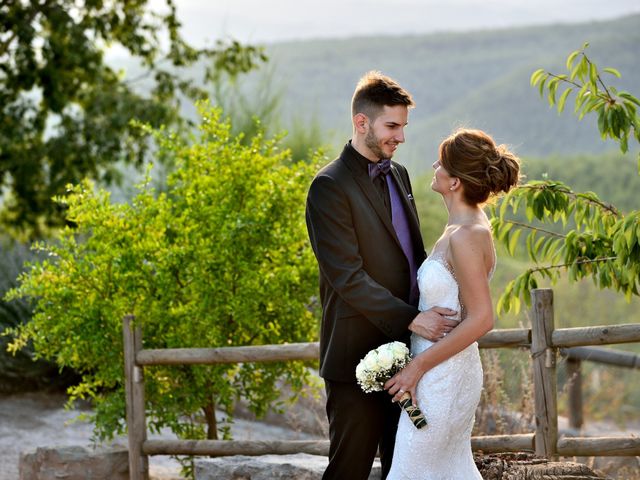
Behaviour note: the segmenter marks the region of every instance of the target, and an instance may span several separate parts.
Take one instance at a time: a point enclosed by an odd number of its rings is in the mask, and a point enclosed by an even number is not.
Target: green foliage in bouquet
[[[503,198],[499,207],[493,207],[492,223],[497,240],[505,245],[513,255],[518,245],[521,232],[526,231],[526,245],[528,256],[536,265],[528,269],[508,284],[497,305],[498,311],[520,310],[520,298],[530,304],[530,289],[536,288],[540,279],[547,278],[554,282],[564,270],[572,282],[589,277],[599,288],[611,288],[624,294],[628,300],[639,293],[640,281],[640,211],[634,210],[625,214],[615,207],[601,200],[592,192],[579,193],[559,181],[546,180],[530,182],[512,191]],[[640,102],[636,97],[605,83],[597,66],[585,53],[586,43],[583,48],[569,54],[566,64],[569,74],[555,75],[540,68],[531,75],[531,84],[538,87],[542,96],[546,88],[549,104],[562,112],[569,95],[576,90],[575,113],[581,118],[593,112],[598,116],[598,128],[603,139],[609,138],[618,142],[622,153],[627,152],[630,139],[640,144],[640,118],[637,112]],[[605,68],[601,71],[619,78],[621,73],[612,68]],[[519,210],[525,212],[528,223],[520,222],[516,216]],[[558,89],[563,85],[567,87],[558,99]],[[640,154],[637,165],[640,171]]]
[[[95,434],[102,439],[125,431],[125,402],[123,380],[122,318],[131,313],[142,328],[144,348],[215,347],[313,341],[316,337],[316,320],[309,306],[317,289],[317,267],[308,243],[304,219],[305,195],[320,156],[309,162],[291,162],[289,151],[279,149],[279,139],[266,139],[260,132],[248,142],[230,134],[231,124],[220,120],[221,112],[201,106],[200,136],[190,145],[171,133],[141,126],[154,136],[160,148],[157,154],[172,157],[177,168],[168,179],[166,192],[158,193],[144,183],[130,203],[114,205],[105,191],[97,191],[89,181],[69,188],[68,194],[56,200],[67,208],[67,219],[74,227],[66,227],[57,241],[36,244],[48,257],[30,265],[8,297],[33,299],[35,310],[31,321],[10,331],[14,337],[10,346],[15,352],[32,341],[37,356],[74,369],[82,375],[82,381],[69,389],[71,399],[90,398],[95,406]],[[229,438],[228,426],[216,418],[216,410],[225,411],[229,419],[235,402],[241,395],[257,415],[263,414],[279,396],[278,381],[290,382],[294,395],[306,384],[306,367],[300,362],[264,364],[148,367],[145,371],[146,407],[151,431],[168,427],[182,438]]]

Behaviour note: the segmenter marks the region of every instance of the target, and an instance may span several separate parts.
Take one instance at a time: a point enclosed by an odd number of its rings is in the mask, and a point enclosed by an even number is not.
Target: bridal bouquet
[[[359,363],[356,368],[356,378],[363,391],[367,393],[377,391],[382,391],[384,383],[392,377],[411,361],[410,351],[404,343],[396,341],[382,345],[375,349],[370,351]],[[419,408],[412,405],[410,394],[406,391],[399,402],[400,406],[408,413],[409,417],[417,428],[421,428],[427,425],[426,420]]]

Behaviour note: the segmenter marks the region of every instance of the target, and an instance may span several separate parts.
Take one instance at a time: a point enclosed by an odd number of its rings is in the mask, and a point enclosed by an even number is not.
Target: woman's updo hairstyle
[[[440,163],[450,176],[459,178],[464,188],[464,197],[466,202],[472,205],[485,203],[491,195],[507,192],[518,183],[520,177],[519,173],[520,163],[519,158],[507,149],[505,145],[496,145],[492,137],[480,130],[464,129],[459,129],[441,143],[439,149]]]

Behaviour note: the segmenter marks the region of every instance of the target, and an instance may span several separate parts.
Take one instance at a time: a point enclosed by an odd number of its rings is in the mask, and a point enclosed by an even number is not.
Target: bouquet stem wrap
[[[420,429],[427,426],[427,422],[419,407],[413,406],[409,392],[405,392],[400,399],[399,404],[407,413],[410,419],[416,428]]]

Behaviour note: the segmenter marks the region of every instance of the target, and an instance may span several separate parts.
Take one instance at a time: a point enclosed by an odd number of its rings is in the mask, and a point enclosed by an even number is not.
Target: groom
[[[414,105],[411,95],[392,79],[377,72],[369,72],[362,77],[356,87],[352,100],[353,135],[338,158],[322,169],[312,182],[307,199],[306,220],[311,243],[319,264],[321,297],[323,313],[320,341],[320,374],[325,379],[330,436],[329,464],[323,479],[348,480],[367,479],[378,447],[381,457],[383,480],[390,469],[400,409],[385,392],[363,393],[355,379],[355,367],[369,350],[394,340],[408,342],[410,330],[434,342],[457,324],[443,316],[455,314],[451,310],[439,308],[420,313],[418,309],[417,269],[426,256],[419,228],[418,218],[408,174],[404,167],[390,160],[398,146],[405,141],[404,133],[409,111]]]

